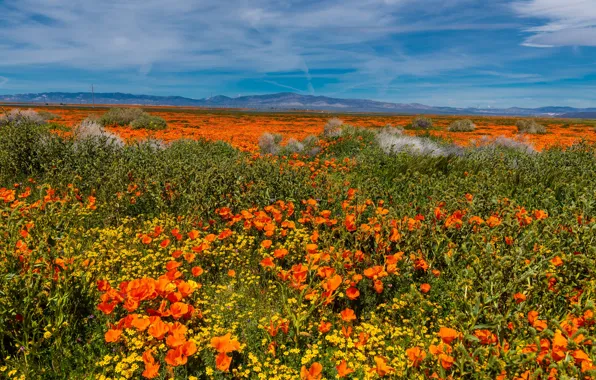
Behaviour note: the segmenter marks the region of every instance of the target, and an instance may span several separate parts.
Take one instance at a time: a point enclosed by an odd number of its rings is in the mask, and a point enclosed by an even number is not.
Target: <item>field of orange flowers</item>
[[[265,132],[278,133],[291,138],[302,139],[307,136],[318,134],[325,123],[332,115],[328,113],[309,113],[287,112],[270,113],[239,110],[207,110],[177,107],[145,108],[152,114],[163,118],[168,124],[168,129],[160,131],[133,130],[124,126],[109,128],[125,140],[133,139],[137,140],[150,137],[169,142],[183,138],[217,140],[226,141],[241,149],[248,150],[255,150],[260,136]],[[473,133],[447,132],[448,124],[462,117],[454,116],[432,116],[436,128],[429,132],[435,136],[447,139],[463,146],[469,145],[471,141],[480,139],[484,136],[494,137],[501,136],[511,137],[516,135],[517,129],[515,125],[517,118],[489,117],[471,117],[477,128]],[[528,136],[528,140],[539,150],[556,145],[568,146],[583,139],[596,142],[596,130],[593,122],[583,120],[543,119],[539,121],[548,128],[548,134]],[[380,128],[390,124],[394,126],[407,126],[414,116],[345,114],[339,116],[346,124],[369,128]],[[59,116],[56,122],[72,128],[90,115],[98,116],[107,111],[105,107],[92,108],[84,107],[78,108],[70,107],[36,107],[35,110],[46,110]],[[411,131],[407,131],[412,135],[417,133]]]
[[[537,137],[541,153],[508,146],[472,147],[442,154],[382,150],[372,126],[406,123],[406,117],[345,116],[343,121],[368,128],[341,127],[338,133],[322,134],[326,116],[242,114],[194,111],[160,115],[170,123],[159,139],[192,129],[197,141],[175,141],[166,146],[146,143],[119,145],[102,138],[74,139],[33,123],[21,122],[0,126],[0,336],[0,377],[10,379],[48,378],[146,379],[459,379],[593,379],[596,375],[596,320],[594,314],[596,287],[596,151],[590,126],[548,126],[551,135],[560,128],[585,141],[572,144],[561,134],[556,140],[566,148],[550,147],[549,134]],[[262,131],[282,132],[287,136],[317,135],[316,150],[306,153],[261,154],[254,147]],[[92,111],[53,110],[64,123],[73,125]],[[445,145],[437,136],[451,119],[437,118],[438,128],[422,139]],[[493,119],[478,122],[478,135],[486,130],[513,131],[515,127],[481,126]],[[456,134],[442,138],[458,142]],[[122,136],[133,131],[116,129]]]

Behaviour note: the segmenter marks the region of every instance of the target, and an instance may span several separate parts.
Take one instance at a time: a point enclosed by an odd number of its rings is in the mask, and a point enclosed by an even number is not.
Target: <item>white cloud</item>
[[[582,46],[596,46],[596,3],[592,0],[525,0],[513,2],[513,10],[522,17],[546,20],[546,24],[528,28],[525,31],[531,34],[522,45],[533,47]]]
[[[398,74],[412,74],[469,67],[469,62],[454,63],[452,59],[426,62],[399,54],[388,55],[370,48],[372,43],[389,39],[399,33],[446,30],[462,30],[511,27],[457,19],[457,11],[446,23],[442,18],[447,8],[454,8],[476,0],[428,0],[421,4],[413,0],[225,0],[171,0],[165,3],[161,0],[5,0],[0,6],[0,66],[18,67],[24,65],[51,65],[89,70],[135,69],[146,76],[151,70],[194,71],[210,69],[235,70],[257,73],[298,70],[310,81],[309,68],[344,68],[360,70],[370,73],[377,67],[395,66]],[[392,41],[397,50],[400,43]]]
[[[8,84],[9,79],[5,77],[1,76],[0,77],[0,87],[4,86],[7,82]]]

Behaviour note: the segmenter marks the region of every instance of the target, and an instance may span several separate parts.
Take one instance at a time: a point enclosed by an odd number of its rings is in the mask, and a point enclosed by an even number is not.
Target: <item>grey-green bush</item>
[[[39,114],[35,111],[31,109],[24,110],[18,109],[14,109],[8,112],[7,112],[0,116],[0,126],[7,125],[10,123],[14,124],[29,123],[33,123],[39,125],[46,124],[46,120]]]
[[[452,132],[470,132],[474,131],[476,127],[475,125],[471,120],[467,119],[462,119],[464,120],[458,120],[453,122],[449,125],[448,130]]]
[[[118,126],[126,126],[128,125],[145,114],[146,114],[142,109],[138,108],[123,108],[115,107],[117,108],[112,108],[100,117],[99,121],[101,125],[105,127],[117,125]]]
[[[518,130],[518,133],[533,134],[546,134],[546,129],[543,125],[539,124],[533,119],[523,119],[516,122],[516,126]]]
[[[416,129],[428,129],[432,128],[433,124],[432,120],[430,118],[422,116],[418,116],[413,119],[411,124],[411,128]]]
[[[344,123],[341,119],[334,117],[336,118],[329,119],[326,124],[325,124],[323,133],[325,137],[336,137],[341,136],[342,132],[341,128]]]
[[[165,120],[159,117],[151,115],[144,113],[130,123],[130,128],[135,129],[162,130],[167,128],[167,124]]]

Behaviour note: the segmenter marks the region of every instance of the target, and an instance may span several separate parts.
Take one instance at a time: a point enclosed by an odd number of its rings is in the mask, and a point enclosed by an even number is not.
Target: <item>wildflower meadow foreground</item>
[[[587,142],[536,151],[521,138],[488,139],[462,148],[431,134],[410,137],[397,128],[363,129],[336,122],[320,128],[320,135],[284,142],[282,136],[262,135],[260,153],[242,151],[224,142],[178,140],[167,144],[150,139],[125,144],[110,132],[63,135],[25,118],[0,123],[0,250],[0,377],[10,379],[225,379],[591,379],[596,377],[596,320],[594,314],[596,276],[596,146]],[[471,121],[452,127],[464,134]]]

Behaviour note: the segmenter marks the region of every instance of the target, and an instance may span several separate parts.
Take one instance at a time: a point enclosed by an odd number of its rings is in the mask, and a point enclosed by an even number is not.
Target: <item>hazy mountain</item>
[[[342,99],[323,96],[302,95],[288,92],[264,95],[241,96],[233,98],[221,95],[203,99],[194,99],[176,96],[163,96],[137,95],[121,93],[95,93],[95,104],[158,105],[206,107],[217,108],[243,108],[261,110],[325,110],[339,112],[369,112],[415,114],[458,114],[481,115],[501,115],[579,117],[579,115],[592,115],[596,112],[596,108],[581,109],[569,107],[543,107],[534,109],[513,107],[504,109],[490,108],[462,108],[429,106],[417,103],[408,104],[384,102],[361,99]],[[91,104],[93,100],[92,94],[88,92],[75,93],[49,92],[48,93],[5,95],[0,95],[0,102],[34,103]]]

